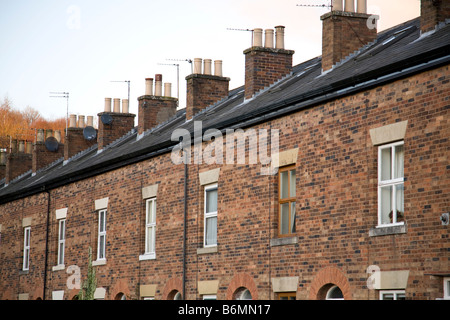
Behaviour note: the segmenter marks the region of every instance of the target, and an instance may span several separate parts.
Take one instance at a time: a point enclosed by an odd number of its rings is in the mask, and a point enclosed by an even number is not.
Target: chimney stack
[[[47,166],[64,156],[64,145],[59,142],[53,135],[53,130],[46,130],[45,135],[45,140],[42,140],[43,135],[42,132],[38,134],[38,136],[32,152],[32,173],[35,174],[38,170]]]
[[[214,63],[215,68],[214,75],[211,69],[212,61],[211,59],[205,59],[203,73],[202,72],[202,58],[194,58],[194,73],[186,77],[187,83],[186,112],[186,120],[192,119],[194,115],[198,113],[207,107],[215,103],[228,96],[229,84],[230,78],[224,77],[222,75],[222,60],[215,60]]]
[[[421,17],[420,15],[421,33],[428,32],[436,29],[436,28],[440,23],[444,23],[446,19],[450,18],[450,1],[446,0],[421,0]]]
[[[84,131],[85,127],[86,127],[93,127],[93,116],[87,116],[87,122],[86,126],[84,120],[84,116],[79,116],[77,122],[77,115],[71,114],[69,124],[64,145],[64,160],[67,160],[82,151],[87,149],[93,145],[97,143],[96,137],[90,140],[86,139],[84,135]],[[58,139],[58,135],[55,131],[55,138]]]
[[[155,95],[153,95],[153,78],[147,78],[145,80],[146,86],[145,95],[138,97],[139,110],[138,111],[138,134],[141,134],[147,130],[152,128],[166,121],[175,115],[178,104],[178,99],[171,97],[171,83],[164,83],[164,97],[162,94],[162,74],[155,74]]]
[[[354,0],[345,0],[345,9],[343,6],[343,0],[333,0],[333,4],[332,11],[320,16],[323,22],[322,47],[322,70],[326,71],[330,69],[337,63],[357,50],[375,40],[377,36],[377,31],[376,26],[372,27],[368,22],[370,15],[366,13],[366,0],[357,0],[357,12],[355,12]]]
[[[125,105],[122,103],[123,110],[120,112],[120,98],[114,98],[113,103],[113,112],[111,112],[111,98],[105,98],[105,103],[104,112],[98,113],[98,133],[97,138],[98,150],[101,150],[108,145],[124,135],[134,128],[134,122],[135,114],[128,113],[128,100],[126,100]]]
[[[244,51],[245,57],[245,99],[250,99],[259,91],[273,84],[292,72],[292,58],[294,51],[285,49],[284,36],[284,26],[276,26],[275,47],[274,49],[274,33],[273,29],[265,29],[265,40],[264,47],[262,47],[262,29],[254,29],[254,41],[251,48]]]

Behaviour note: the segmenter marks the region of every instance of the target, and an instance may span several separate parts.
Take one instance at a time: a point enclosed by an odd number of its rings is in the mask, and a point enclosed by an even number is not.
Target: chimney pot
[[[120,98],[115,98],[113,99],[114,107],[113,112],[118,113],[120,113]]]
[[[111,98],[105,98],[105,103],[104,112],[111,112]]]
[[[128,99],[123,99],[122,102],[122,113],[129,113],[129,103]]]
[[[345,11],[348,12],[355,12],[354,5],[354,0],[345,0]]]
[[[276,32],[276,48],[279,49],[284,49],[284,33],[285,27],[283,26],[277,26],[276,28],[275,26]]]
[[[200,58],[194,58],[194,69],[193,73],[196,74],[201,74],[202,72],[202,59]]]
[[[54,136],[55,138],[58,142],[59,144],[61,141],[61,131],[59,130],[55,130],[54,132]]]
[[[167,97],[171,97],[171,88],[172,84],[170,83],[165,83],[164,86],[164,96]]]
[[[333,0],[332,3],[332,11],[343,11],[343,0]]]
[[[78,127],[80,128],[84,128],[85,126],[85,116],[83,115],[79,115],[78,118]]]
[[[37,130],[37,134],[36,141],[39,142],[44,142],[45,139],[44,134],[44,129],[39,129]],[[71,116],[72,118],[72,115]]]
[[[53,134],[53,130],[52,129],[48,129],[46,130],[45,131],[45,139],[50,138],[48,137],[52,137]]]
[[[222,71],[222,60],[215,60],[214,63],[214,75],[217,76],[222,77],[223,72]]]
[[[87,116],[87,126],[89,126],[93,127],[93,116]]]
[[[145,81],[145,95],[153,95],[153,78],[146,78]]]
[[[253,31],[253,42],[252,46],[261,47],[262,47],[262,34],[263,30],[260,28],[255,28]]]
[[[76,122],[77,116],[75,114],[71,114],[69,118],[69,127],[72,128],[76,127]]]
[[[156,74],[155,77],[155,96],[162,96],[162,75],[160,74]]]
[[[212,74],[211,69],[212,60],[210,59],[204,59],[204,64],[203,73],[206,75],[210,75]]]
[[[367,13],[367,0],[357,0],[357,12],[360,13]]]
[[[274,47],[273,40],[274,34],[274,30],[272,29],[266,29],[265,32],[265,45],[263,45],[267,48],[272,48]]]
[[[19,151],[20,153],[24,153],[25,151],[25,141],[21,140],[19,142]]]

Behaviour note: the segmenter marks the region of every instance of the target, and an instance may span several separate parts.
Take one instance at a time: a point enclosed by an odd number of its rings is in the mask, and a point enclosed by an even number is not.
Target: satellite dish
[[[56,152],[57,151],[59,147],[59,143],[56,138],[52,137],[48,137],[45,141],[45,145],[48,151],[52,152]]]
[[[102,116],[101,114],[101,119],[102,123],[106,125],[110,125],[111,124],[113,119],[112,118],[109,114],[103,114]]]
[[[95,129],[92,126],[88,126],[83,129],[83,135],[85,139],[89,141],[93,140],[97,137],[97,133]]]

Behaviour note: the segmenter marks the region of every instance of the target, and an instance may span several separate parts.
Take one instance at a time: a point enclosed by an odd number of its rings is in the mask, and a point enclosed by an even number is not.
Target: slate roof
[[[172,132],[177,128],[183,128],[193,133],[194,121],[202,121],[203,130],[214,128],[221,130],[228,128],[243,128],[313,106],[331,99],[346,95],[449,63],[450,59],[450,24],[443,24],[435,31],[420,35],[420,19],[417,18],[379,33],[376,40],[352,54],[328,71],[322,73],[320,56],[294,66],[293,72],[276,83],[258,93],[252,99],[244,100],[244,86],[231,90],[228,97],[205,109],[189,121],[185,121],[185,109],[179,110],[173,118],[162,124],[145,132],[142,136],[138,137],[136,128],[108,146],[98,153],[95,145],[66,161],[62,159],[39,171],[33,177],[30,171],[15,179],[4,187],[4,179],[0,183],[0,203],[6,202],[50,189],[127,165],[170,151],[177,142],[171,141]]]

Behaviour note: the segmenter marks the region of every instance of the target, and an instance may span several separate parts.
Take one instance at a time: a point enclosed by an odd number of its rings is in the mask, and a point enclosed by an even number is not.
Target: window
[[[217,246],[217,209],[218,193],[217,184],[206,186],[205,185],[204,204],[204,247],[213,246]]]
[[[105,254],[106,248],[106,216],[107,210],[100,210],[99,212],[98,227],[98,241],[97,256],[97,260],[105,260],[106,258]]]
[[[215,295],[203,295],[203,300],[217,300],[217,296]]]
[[[279,175],[279,226],[278,230],[279,236],[290,236],[295,233],[295,216],[296,194],[296,172],[294,166],[284,168],[280,168]]]
[[[443,280],[444,290],[444,295],[443,299],[448,300],[450,300],[450,277],[448,278],[444,278]]]
[[[30,260],[29,262],[30,252],[30,238],[31,228],[29,227],[25,227],[24,230],[24,242],[23,261],[23,270],[29,270],[29,266]]]
[[[145,255],[155,255],[155,244],[156,222],[156,198],[146,200],[146,216],[145,239]]]
[[[386,145],[380,146],[378,150],[378,226],[382,226],[399,224],[403,224],[404,218],[404,147],[403,142],[399,142]]]
[[[393,291],[395,290],[391,290],[387,291],[380,291],[380,300],[404,300],[406,299],[405,292],[404,290],[399,290]]]
[[[243,287],[240,287],[235,294],[235,300],[252,300],[252,296],[250,292],[247,288]]]
[[[285,292],[281,293],[278,293],[278,299],[281,300],[296,300],[296,292]]]
[[[326,298],[326,300],[344,300],[344,298],[343,294],[341,290],[338,286],[334,285],[327,291]]]
[[[60,265],[64,265],[64,259],[65,239],[65,224],[66,220],[64,219],[60,219],[59,222],[58,244],[58,253],[57,264]]]

